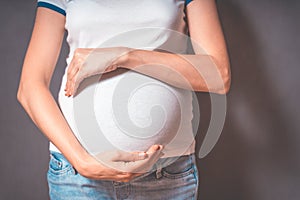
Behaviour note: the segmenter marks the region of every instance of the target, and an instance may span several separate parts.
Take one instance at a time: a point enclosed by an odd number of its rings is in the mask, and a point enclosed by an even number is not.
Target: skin
[[[126,157],[125,161],[135,161],[146,160],[142,164],[146,166],[145,162],[153,163],[153,160],[158,159],[163,146],[154,144],[147,152],[116,152],[113,157],[110,153],[105,157],[105,161],[117,165],[120,161],[122,171],[113,169],[104,165],[88,154],[76,138],[62,114],[49,89],[50,82],[54,71],[61,47],[64,33],[65,16],[46,8],[39,7],[37,10],[35,23],[31,38],[24,61],[17,97],[23,107],[33,121],[50,141],[58,148],[80,174],[88,178],[126,182],[139,175],[139,172],[132,173],[122,167],[123,162],[115,158]],[[68,79],[66,87],[66,95],[70,96],[74,94],[80,82],[86,77],[96,73],[106,73],[121,67],[136,71],[153,77],[177,87],[199,91],[212,91],[221,94],[226,94],[230,86],[230,68],[224,39],[217,13],[215,2],[211,0],[194,0],[187,7],[187,16],[191,38],[206,50],[207,55],[200,54],[200,49],[194,48],[196,55],[177,55],[169,53],[130,49],[122,47],[107,49],[98,49],[98,52],[103,53],[108,56],[108,64],[87,70],[84,74],[84,62],[87,55],[96,49],[78,49],[68,69]],[[136,165],[129,165],[136,170],[141,165],[138,161]],[[149,63],[158,63],[149,71]]]

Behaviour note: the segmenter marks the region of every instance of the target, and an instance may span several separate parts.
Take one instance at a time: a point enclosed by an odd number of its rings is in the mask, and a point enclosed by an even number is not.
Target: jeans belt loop
[[[162,177],[162,167],[161,169],[160,165],[156,171],[156,178],[158,179]]]

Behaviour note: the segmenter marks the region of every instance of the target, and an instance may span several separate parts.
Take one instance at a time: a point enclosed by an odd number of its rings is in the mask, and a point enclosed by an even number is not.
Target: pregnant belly
[[[119,71],[103,74],[99,81],[99,76],[90,79],[90,83],[83,83],[83,88],[75,98],[74,107],[77,129],[86,131],[79,131],[79,136],[81,140],[87,147],[91,151],[95,153],[115,148],[127,151],[144,151],[154,144],[161,144],[166,145],[172,141],[177,134],[183,130],[184,125],[191,121],[190,116],[184,116],[191,112],[190,106],[185,105],[191,101],[188,91],[173,87],[155,79],[133,71],[126,71],[122,73]],[[88,114],[87,110],[90,110]]]

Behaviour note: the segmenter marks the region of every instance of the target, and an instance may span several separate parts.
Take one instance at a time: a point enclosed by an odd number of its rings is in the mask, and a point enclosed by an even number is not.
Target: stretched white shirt
[[[75,135],[84,147],[92,154],[96,154],[113,146],[119,149],[127,151],[145,151],[153,144],[164,144],[164,157],[186,155],[194,152],[195,144],[192,123],[193,116],[192,95],[191,91],[178,88],[165,83],[159,80],[137,72],[120,68],[100,76],[87,78],[81,85],[78,94],[73,98],[64,96],[64,90],[66,79],[66,72],[63,76],[59,93],[59,105],[63,114]],[[66,22],[65,27],[68,33],[67,40],[70,49],[67,64],[66,71],[76,48],[96,48],[120,46],[150,50],[159,49],[170,51],[174,53],[186,53],[188,29],[185,13],[185,7],[192,1],[178,0],[132,0],[128,1],[116,0],[38,0],[38,6],[49,8],[66,16]],[[50,151],[60,151],[50,142]]]

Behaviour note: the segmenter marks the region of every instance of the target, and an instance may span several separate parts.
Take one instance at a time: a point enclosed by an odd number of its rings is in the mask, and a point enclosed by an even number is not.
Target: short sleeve
[[[66,0],[37,0],[37,7],[44,7],[50,9],[59,13],[65,16],[66,14]]]
[[[186,6],[191,2],[194,0],[185,0],[185,4]]]

